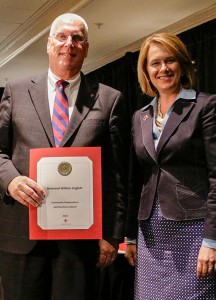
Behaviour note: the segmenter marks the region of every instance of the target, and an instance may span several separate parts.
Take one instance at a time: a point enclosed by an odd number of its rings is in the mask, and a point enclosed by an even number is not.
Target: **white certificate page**
[[[37,182],[46,189],[46,196],[41,206],[37,208],[37,222],[40,227],[45,230],[68,229],[88,229],[93,223],[93,162],[87,157],[44,157],[37,162]]]

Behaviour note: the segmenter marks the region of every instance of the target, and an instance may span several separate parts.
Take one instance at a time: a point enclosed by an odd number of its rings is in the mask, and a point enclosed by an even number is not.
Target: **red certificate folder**
[[[102,199],[101,176],[101,147],[64,147],[60,148],[48,148],[30,149],[30,166],[29,175],[33,180],[37,181],[37,164],[40,159],[48,157],[88,157],[93,163],[93,210],[94,220],[92,225],[87,229],[59,229],[45,230],[38,226],[37,219],[37,208],[30,206],[29,209],[29,234],[30,240],[59,240],[82,239],[98,239],[102,238]]]

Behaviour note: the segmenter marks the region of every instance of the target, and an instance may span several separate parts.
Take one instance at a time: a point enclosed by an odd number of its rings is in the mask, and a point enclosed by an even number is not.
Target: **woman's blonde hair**
[[[157,93],[157,91],[149,79],[147,68],[147,57],[149,48],[151,44],[157,44],[157,43],[162,45],[176,58],[180,65],[182,73],[181,82],[182,86],[186,89],[190,89],[194,87],[195,81],[195,71],[194,64],[191,60],[189,54],[185,45],[177,36],[167,33],[155,33],[150,36],[142,43],[139,55],[137,71],[138,71],[138,80],[141,88],[143,92],[150,96],[155,96]]]

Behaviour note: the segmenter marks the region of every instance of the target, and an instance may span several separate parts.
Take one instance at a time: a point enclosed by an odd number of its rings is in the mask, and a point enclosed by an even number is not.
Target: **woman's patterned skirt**
[[[139,221],[138,249],[137,256],[137,260],[135,276],[135,300],[216,300],[216,275],[210,276],[209,275],[205,278],[198,279],[196,275],[196,270],[198,253],[202,242],[203,220],[192,220],[179,222],[165,219],[160,212],[158,201],[155,201],[155,205],[153,211],[152,216],[149,220]]]

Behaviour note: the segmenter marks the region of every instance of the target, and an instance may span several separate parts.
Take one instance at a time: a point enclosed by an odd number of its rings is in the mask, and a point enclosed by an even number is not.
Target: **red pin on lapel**
[[[145,115],[143,118],[144,122],[145,121],[148,119],[148,115]]]

